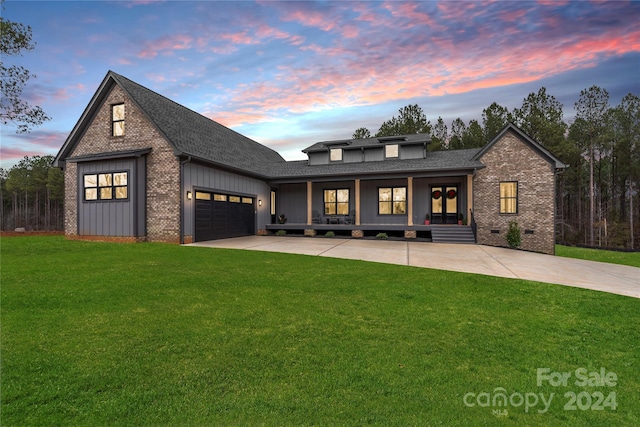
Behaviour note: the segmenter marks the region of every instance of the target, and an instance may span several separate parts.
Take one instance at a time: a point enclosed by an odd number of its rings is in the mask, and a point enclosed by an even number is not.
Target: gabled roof
[[[542,157],[553,165],[555,169],[563,169],[569,166],[563,162],[540,144],[540,143],[534,140],[527,135],[520,129],[510,122],[508,125],[504,127],[500,133],[491,141],[484,146],[473,158],[475,160],[480,160],[483,155],[499,140],[508,132],[513,132],[524,142],[528,145]]]
[[[169,143],[177,156],[188,156],[234,169],[266,176],[268,175],[267,163],[286,162],[277,152],[163,96],[140,85],[112,71],[109,71],[78,122],[63,145],[55,160],[55,166],[61,166],[73,150],[111,89],[115,84],[119,85]]]
[[[367,147],[378,146],[383,147],[384,145],[389,143],[403,145],[416,145],[427,144],[431,142],[430,134],[410,134],[408,135],[392,136],[342,140],[326,141],[316,143],[301,151],[305,153],[326,151],[330,148],[355,149],[359,149],[363,147]]]

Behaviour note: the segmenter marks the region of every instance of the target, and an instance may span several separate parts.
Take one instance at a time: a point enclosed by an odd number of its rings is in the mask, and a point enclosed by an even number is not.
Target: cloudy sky
[[[608,89],[613,106],[627,93],[640,94],[640,1],[423,1],[419,2],[277,1],[43,1],[7,0],[4,4],[3,18],[31,26],[36,48],[20,57],[3,57],[5,64],[21,64],[38,76],[30,81],[24,95],[31,103],[41,106],[53,119],[26,135],[16,135],[13,127],[1,126],[1,165],[8,168],[23,156],[55,154],[70,132],[108,70],[112,70],[279,151],[286,159],[302,159],[300,150],[318,141],[349,138],[357,127],[367,127],[375,134],[381,123],[395,115],[402,106],[419,103],[433,124],[441,115],[448,126],[456,118],[481,120],[482,110],[494,101],[510,109],[520,107],[525,96],[543,86],[564,105],[565,120],[570,121],[581,90],[596,85]]]

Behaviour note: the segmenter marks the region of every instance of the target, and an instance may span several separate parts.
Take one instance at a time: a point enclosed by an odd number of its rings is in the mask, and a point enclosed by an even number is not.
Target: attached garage
[[[244,236],[255,234],[255,209],[254,204],[255,198],[244,196],[202,191],[195,191],[195,231],[194,242]]]

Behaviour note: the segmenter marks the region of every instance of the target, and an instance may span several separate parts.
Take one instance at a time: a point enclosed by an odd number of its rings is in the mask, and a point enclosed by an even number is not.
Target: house
[[[285,161],[278,153],[120,75],[109,71],[58,153],[54,165],[65,170],[65,234],[67,238],[138,242],[142,241],[180,243],[267,233],[282,229],[299,230],[308,236],[330,230],[358,237],[379,232],[398,233],[409,238],[424,236],[437,240],[464,239],[490,245],[505,246],[508,223],[515,219],[523,230],[522,248],[547,253],[554,253],[555,176],[566,165],[514,125],[509,125],[492,141],[480,149],[428,152],[429,136],[424,134],[319,142],[306,148],[307,161]],[[278,219],[286,215],[286,224]],[[430,224],[424,224],[428,213]]]

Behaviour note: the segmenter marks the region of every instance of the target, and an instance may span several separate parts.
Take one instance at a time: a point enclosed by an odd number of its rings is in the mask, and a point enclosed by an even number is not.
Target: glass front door
[[[457,224],[458,220],[458,186],[433,186],[431,189],[431,220],[433,224]]]

